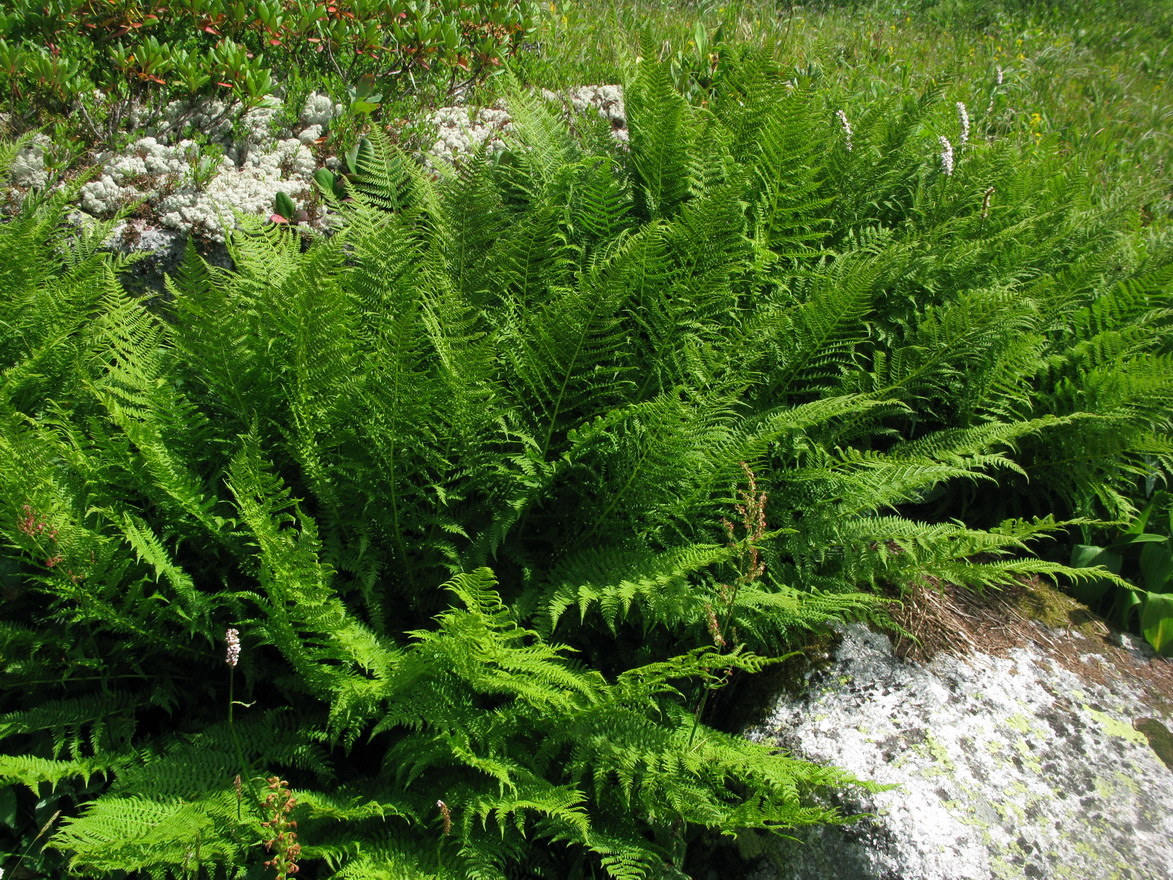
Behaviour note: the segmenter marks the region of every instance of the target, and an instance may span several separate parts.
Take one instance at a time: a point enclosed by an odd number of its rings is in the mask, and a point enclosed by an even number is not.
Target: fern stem
[[[701,698],[694,712],[694,722],[690,734],[687,746],[691,749],[696,733],[700,725],[700,720],[705,710],[711,691],[707,685],[705,685]]]
[[[50,685],[58,685],[63,686],[77,682],[98,681],[113,681],[126,679],[155,680],[152,676],[139,673],[128,673],[114,676],[105,676],[101,675],[33,680],[22,680],[18,683],[23,687]],[[175,676],[168,676],[168,681],[179,681],[206,682],[205,678],[193,676]]]

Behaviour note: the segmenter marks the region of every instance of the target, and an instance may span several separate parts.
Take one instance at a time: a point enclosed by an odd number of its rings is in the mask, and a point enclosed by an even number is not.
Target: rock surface
[[[769,721],[749,734],[805,758],[830,763],[874,782],[900,786],[877,794],[848,794],[840,805],[846,814],[874,814],[852,825],[824,827],[797,833],[797,840],[755,840],[742,848],[746,856],[766,855],[753,880],[968,880],[1038,878],[1169,880],[1173,877],[1173,763],[1170,751],[1172,662],[1154,657],[1142,642],[1125,638],[1123,649],[1077,630],[1061,631],[1019,620],[1026,639],[999,652],[969,651],[963,656],[940,654],[925,664],[897,657],[889,638],[857,625],[846,628],[828,666],[808,674],[805,694],[779,700]]]
[[[316,199],[313,176],[319,165],[315,150],[335,119],[346,110],[324,93],[309,94],[293,127],[280,129],[276,122],[283,102],[275,95],[242,115],[238,108],[218,100],[172,102],[156,118],[148,119],[143,108],[133,108],[127,123],[142,134],[122,150],[98,155],[92,179],[79,186],[74,221],[80,225],[96,218],[107,219],[134,208],[133,218],[118,222],[107,245],[118,252],[143,256],[123,278],[135,292],[162,292],[164,274],[174,271],[190,235],[203,255],[219,265],[230,265],[225,243],[241,215],[271,216],[278,192],[286,193],[298,210],[313,209],[305,224],[315,232],[329,232],[334,215]],[[484,145],[490,155],[506,150],[505,138],[514,128],[507,104],[500,100],[489,108],[472,108],[460,105],[439,108],[423,118],[424,128],[435,132],[433,146],[419,157],[430,168],[457,165]],[[18,152],[6,177],[0,172],[0,204],[18,205],[29,191],[54,184],[44,161],[53,144],[45,135],[33,135]],[[621,85],[579,86],[562,94],[544,91],[544,98],[578,114],[593,111],[609,122],[616,141],[625,143],[627,134]],[[341,167],[339,157],[326,155],[321,165],[335,171]]]

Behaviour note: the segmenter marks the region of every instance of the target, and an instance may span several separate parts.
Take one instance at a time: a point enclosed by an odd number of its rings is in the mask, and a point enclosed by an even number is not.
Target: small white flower
[[[946,176],[952,176],[954,169],[954,158],[952,145],[946,137],[940,136],[938,140],[941,147],[941,153],[940,157],[943,171]]]
[[[836,115],[844,131],[845,137],[845,147],[847,151],[851,151],[853,146],[852,140],[853,130],[844,111],[840,109],[836,111]]]
[[[959,101],[956,105],[958,113],[960,129],[959,146],[965,146],[968,141],[970,132],[970,121],[967,109],[964,103]]]
[[[1004,77],[1003,68],[999,64],[996,68],[996,85],[1000,87],[1003,83]]]

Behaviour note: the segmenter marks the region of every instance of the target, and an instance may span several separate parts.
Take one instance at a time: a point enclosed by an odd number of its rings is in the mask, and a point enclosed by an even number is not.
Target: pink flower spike
[[[226,656],[226,663],[231,667],[235,668],[239,660],[241,649],[238,630],[234,628],[229,628],[226,632],[226,641],[227,645]]]

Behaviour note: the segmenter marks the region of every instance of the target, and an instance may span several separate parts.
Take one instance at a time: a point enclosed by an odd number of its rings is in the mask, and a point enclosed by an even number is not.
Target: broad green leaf
[[[1102,566],[1114,573],[1119,573],[1123,559],[1118,553],[1099,546],[1078,544],[1073,546],[1070,563],[1072,567],[1080,568]]]
[[[1141,613],[1141,628],[1145,637],[1157,652],[1165,656],[1173,656],[1173,594],[1157,594],[1149,593],[1146,598]]]
[[[296,205],[285,191],[281,191],[276,194],[275,203],[276,213],[288,220],[293,220],[297,213]]]
[[[1143,591],[1117,588],[1116,595],[1112,616],[1119,628],[1126,630],[1131,630],[1133,613],[1143,605]]]
[[[1166,593],[1173,580],[1173,555],[1167,538],[1162,544],[1151,543],[1144,546],[1141,551],[1139,562],[1142,578],[1143,586],[1151,592]]]
[[[1070,565],[1075,568],[1087,568],[1101,566],[1113,573],[1119,573],[1123,560],[1120,554],[1099,546],[1078,544],[1073,546]],[[1105,579],[1090,579],[1072,584],[1071,591],[1076,598],[1088,605],[1092,605],[1100,600],[1112,586],[1111,582]]]
[[[1126,533],[1127,539],[1113,544],[1112,548],[1123,548],[1138,544],[1145,544],[1165,542],[1169,540],[1168,536],[1164,535],[1148,533],[1130,534]]]

